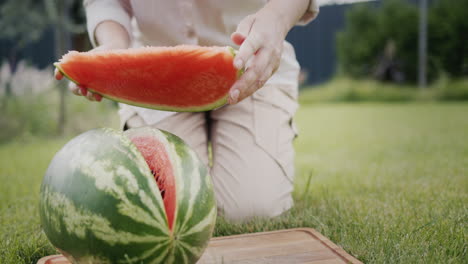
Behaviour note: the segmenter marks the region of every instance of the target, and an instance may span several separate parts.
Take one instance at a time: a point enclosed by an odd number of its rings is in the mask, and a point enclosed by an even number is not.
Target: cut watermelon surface
[[[143,136],[139,135],[135,136],[127,132],[127,135],[143,156],[147,163],[157,183],[163,200],[169,227],[172,231],[174,215],[176,207],[176,199],[175,180],[169,154],[166,152],[164,144],[159,141],[155,138],[148,135]]]
[[[172,47],[148,47],[107,51],[85,52],[72,51],[63,56],[61,60],[54,64],[68,79],[87,88],[92,91],[112,100],[142,107],[163,110],[185,112],[193,112],[210,110],[226,104],[229,90],[236,80],[239,72],[233,65],[235,50],[229,47],[206,47],[183,45]]]

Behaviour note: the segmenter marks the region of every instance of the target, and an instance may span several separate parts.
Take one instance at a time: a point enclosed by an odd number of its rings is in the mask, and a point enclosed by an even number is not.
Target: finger
[[[239,102],[250,96],[257,91],[263,87],[268,80],[272,75],[274,71],[274,66],[270,65],[268,65],[264,72],[264,74],[260,77],[249,87],[243,91],[240,95],[238,100]]]
[[[281,50],[276,49],[272,48],[267,51],[261,49],[260,51],[265,53],[269,59],[267,64],[265,68],[263,68],[263,74],[254,82],[240,94],[238,101],[242,101],[242,100],[256,92],[258,89],[262,88],[265,84],[277,70],[279,67],[281,56]]]
[[[234,43],[235,44],[240,46],[244,41],[246,37],[246,36],[240,33],[236,32],[235,32],[231,35],[231,39]]]
[[[268,66],[271,61],[270,51],[266,50],[260,50],[254,58],[251,65],[236,83],[232,86],[230,90],[230,94],[229,103],[234,104],[248,96],[253,92],[250,91],[254,90],[254,91],[260,87],[267,81],[260,78],[265,76],[265,70]]]
[[[80,94],[84,96],[87,96],[88,92],[86,88],[84,86],[78,85]]]
[[[237,45],[241,45],[249,34],[255,19],[253,15],[249,15],[251,16],[248,16],[240,22],[236,30],[231,36],[232,41]]]
[[[90,101],[95,101],[94,93],[93,93],[88,90],[86,96],[86,98]]]
[[[59,68],[55,68],[54,72],[54,76],[56,80],[60,80],[63,79],[64,76],[63,75],[58,69]]]
[[[266,65],[262,66],[262,74],[261,72],[259,76],[257,76],[256,80],[251,83],[249,87],[247,87],[243,90],[242,91],[239,96],[238,101],[239,102],[250,96],[265,85],[265,84],[272,75],[274,70],[274,60],[271,55],[267,55],[269,59]]]
[[[74,94],[78,96],[81,96],[80,89],[75,83],[71,82],[69,82],[68,89]]]
[[[262,45],[262,43],[260,39],[257,34],[250,34],[245,40],[241,46],[240,47],[238,53],[237,53],[234,61],[234,65],[237,69],[241,69],[245,67],[245,65],[252,56],[259,50]]]
[[[101,102],[102,100],[102,96],[100,94],[96,94],[95,92],[94,97],[97,102]]]
[[[245,98],[245,90],[247,90],[257,79],[257,75],[252,68],[250,68],[243,74],[242,79],[239,79],[233,86],[230,91],[230,96],[228,99],[229,104],[234,104],[240,101],[244,98]]]
[[[272,68],[271,66],[267,66],[267,68],[262,76],[258,77],[252,84],[241,92],[239,96],[238,101],[239,102],[250,96],[258,90],[264,86],[267,81],[271,76]]]

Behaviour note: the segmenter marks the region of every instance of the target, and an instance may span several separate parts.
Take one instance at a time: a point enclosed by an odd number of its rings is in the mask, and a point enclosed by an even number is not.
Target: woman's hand
[[[89,51],[90,52],[95,52],[108,50],[115,49],[124,49],[128,48],[130,44],[130,40],[127,32],[124,27],[117,23],[113,21],[105,21],[96,26],[95,34],[96,42],[100,44],[99,46]],[[69,82],[68,89],[74,94],[80,96],[85,96],[88,100],[93,101],[98,101],[98,102],[102,100],[102,96],[88,91],[86,87]],[[55,79],[60,80],[64,78],[63,74],[55,68]]]
[[[95,94],[89,91],[88,91],[86,87],[75,83],[71,81],[69,81],[68,88],[72,93],[78,96],[83,96],[89,100],[90,101],[96,101],[100,102],[102,100],[102,96],[98,94]],[[59,80],[63,79],[64,75],[56,67],[54,74],[56,79]]]
[[[288,32],[306,11],[310,0],[293,0],[289,1],[277,0],[270,0],[263,8],[256,13],[243,19],[239,24],[236,31],[230,36],[233,42],[240,47],[234,61],[234,65],[238,70],[246,67],[246,71],[236,83],[230,89],[229,103],[234,104],[246,98],[262,87],[265,83],[279,67],[283,46],[283,42]]]
[[[70,81],[68,85],[68,89],[74,94],[78,96],[83,96],[90,101],[95,101],[99,102],[102,100],[102,96],[98,94],[90,92],[85,86],[83,86]],[[114,49],[115,47],[103,45],[90,50],[89,52],[103,51],[106,50]],[[63,79],[64,75],[56,68],[54,74],[56,79],[59,80]]]

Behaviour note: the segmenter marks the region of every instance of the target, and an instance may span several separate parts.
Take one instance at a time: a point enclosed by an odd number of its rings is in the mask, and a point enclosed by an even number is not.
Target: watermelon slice
[[[72,81],[85,87],[91,91],[112,100],[137,106],[161,110],[184,112],[193,112],[210,110],[226,104],[229,89],[234,83],[240,73],[233,65],[233,61],[236,51],[230,47],[207,47],[182,45],[173,47],[148,47],[106,51],[84,52],[71,51],[63,56],[61,60],[54,64],[62,74]]]

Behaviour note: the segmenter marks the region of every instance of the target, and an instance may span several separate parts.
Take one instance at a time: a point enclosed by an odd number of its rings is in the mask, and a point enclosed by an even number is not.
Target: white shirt
[[[187,44],[207,46],[233,46],[230,36],[236,29],[240,21],[247,16],[256,12],[264,6],[267,0],[144,0],[84,0],[87,19],[87,26],[91,42],[95,46],[94,32],[99,23],[109,20],[119,23],[128,31],[132,39],[132,46],[173,46],[183,44]],[[276,73],[265,84],[284,85],[297,85],[299,67],[292,46],[285,41],[280,66]],[[122,121],[124,122],[137,112],[147,124],[154,124],[168,116],[174,112],[161,111],[120,104],[121,108],[119,112]],[[316,0],[311,0],[310,4],[298,24],[306,24],[317,16],[319,9]]]

